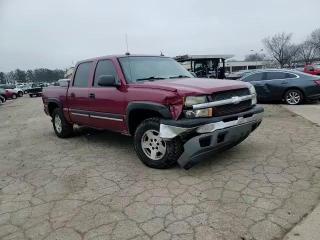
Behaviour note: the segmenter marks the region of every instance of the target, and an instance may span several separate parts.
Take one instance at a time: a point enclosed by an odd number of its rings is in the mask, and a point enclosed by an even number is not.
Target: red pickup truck
[[[52,87],[44,89],[43,94],[44,112],[52,118],[53,127],[57,136],[63,138],[72,136],[74,124],[100,129],[105,129],[133,136],[136,153],[145,165],[155,168],[169,168],[178,162],[181,167],[188,169],[203,158],[216,152],[228,149],[243,141],[248,135],[258,127],[262,120],[263,108],[256,105],[256,93],[254,88],[251,84],[238,81],[195,78],[177,62],[171,58],[162,56],[121,55],[119,56],[107,56],[85,60],[77,63],[72,79],[65,87]]]

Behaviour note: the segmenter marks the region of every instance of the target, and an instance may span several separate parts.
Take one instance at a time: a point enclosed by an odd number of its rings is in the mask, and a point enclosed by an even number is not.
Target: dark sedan
[[[294,105],[299,104],[307,100],[316,100],[320,99],[320,77],[292,70],[287,70],[280,69],[276,70],[256,70],[238,80],[249,82],[254,85],[255,89],[256,89],[258,101],[262,102],[279,101],[283,101],[290,105]]]

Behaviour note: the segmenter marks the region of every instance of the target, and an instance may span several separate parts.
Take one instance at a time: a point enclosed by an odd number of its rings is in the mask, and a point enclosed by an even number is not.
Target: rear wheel
[[[61,138],[65,138],[70,137],[73,133],[73,125],[68,123],[64,117],[62,111],[61,112],[59,108],[57,108],[53,110],[52,117],[52,121],[54,130],[57,136]]]
[[[303,95],[301,91],[297,89],[289,89],[285,94],[285,102],[290,105],[296,105],[302,103],[303,99]]]
[[[143,121],[138,127],[135,132],[134,140],[134,144],[136,152],[142,162],[146,165],[152,168],[163,169],[169,168],[176,164],[177,160],[182,152],[182,143],[177,139],[175,139],[168,141],[163,140],[159,135],[159,119],[155,118],[151,118]]]
[[[19,91],[18,94],[19,97],[22,97],[23,96],[23,92],[21,91]]]

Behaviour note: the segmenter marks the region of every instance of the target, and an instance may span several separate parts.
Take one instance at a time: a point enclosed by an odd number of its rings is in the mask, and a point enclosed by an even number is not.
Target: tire
[[[23,92],[21,91],[18,92],[18,97],[22,97],[23,96]]]
[[[147,166],[152,168],[161,169],[165,169],[170,168],[175,165],[183,150],[182,144],[180,140],[176,138],[169,141],[165,141],[158,137],[159,131],[159,118],[150,118],[143,121],[137,128],[135,132],[134,139],[134,144],[135,150],[138,156],[143,163]],[[145,143],[146,148],[142,147]],[[157,151],[157,154],[151,154]]]
[[[33,98],[33,94],[29,94],[30,98]]]
[[[63,113],[62,112],[59,108],[57,108],[53,110],[52,117],[52,122],[55,133],[59,138],[67,138],[73,135],[73,125],[68,123],[64,117]]]
[[[12,99],[17,99],[17,94],[13,93],[15,94],[12,94]]]
[[[284,96],[284,101],[285,99],[286,104],[291,105],[297,105],[302,103],[303,101],[303,94],[300,90],[296,89],[290,89],[288,90],[287,90]]]

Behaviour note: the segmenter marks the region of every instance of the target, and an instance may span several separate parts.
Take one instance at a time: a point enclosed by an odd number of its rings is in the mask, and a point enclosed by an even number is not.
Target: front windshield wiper
[[[170,79],[177,78],[190,78],[190,76],[184,75],[179,75],[175,76],[169,77]]]
[[[136,79],[136,81],[153,80],[155,80],[166,79],[162,77],[150,76],[151,77]]]

